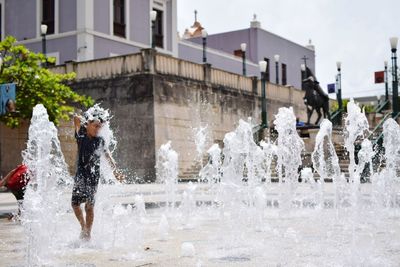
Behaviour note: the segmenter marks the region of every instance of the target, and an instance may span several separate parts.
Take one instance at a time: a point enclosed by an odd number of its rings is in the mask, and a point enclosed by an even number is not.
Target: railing
[[[65,74],[67,73],[65,67],[66,69],[66,65],[65,64],[61,65],[57,65],[53,67],[48,68],[51,69],[52,72],[59,74]]]
[[[233,88],[237,88],[245,91],[252,92],[252,79],[248,77],[244,77],[244,76],[231,73],[216,69],[212,69],[211,72],[211,83],[225,86]]]
[[[393,114],[389,113],[384,116],[384,117],[380,122],[374,129],[370,134],[368,137],[369,140],[373,139],[373,138],[378,130],[378,129],[383,127],[383,125],[388,118]],[[380,146],[381,146],[383,139],[383,132],[381,132],[378,137],[374,140],[373,141],[373,146],[379,145]],[[392,117],[395,120],[400,117],[400,113],[397,113],[396,115]]]
[[[272,99],[280,101],[285,103],[296,104],[304,103],[303,96],[304,98],[304,91],[302,91],[293,87],[277,85],[272,83],[267,82],[266,85],[266,98],[268,99]],[[261,94],[261,81],[258,81],[257,88],[257,92],[260,96]]]
[[[375,109],[376,114],[377,113],[380,113],[381,112],[389,107],[390,102],[391,101],[388,100],[384,101],[385,102],[379,104]]]
[[[247,92],[261,94],[261,88],[260,81],[255,77],[248,77],[218,69],[213,68],[208,64],[199,64],[183,60],[164,54],[158,53],[151,49],[144,49],[140,53],[81,62],[70,62],[50,68],[53,72],[63,74],[71,72],[76,72],[76,79],[90,79],[109,78],[117,75],[142,72],[158,73],[178,76],[199,81],[203,81]],[[271,83],[267,83],[267,98],[293,104],[303,103],[304,92],[291,87],[276,85]]]
[[[141,54],[131,54],[133,55],[120,56],[88,61],[80,62],[70,62],[50,68],[54,73],[64,74],[72,71],[76,73],[76,79],[83,79],[98,78],[109,77],[121,74],[128,73],[140,72],[142,69],[142,59]]]
[[[331,113],[330,115],[330,119],[333,125],[340,125],[341,123],[343,110],[339,109],[337,109],[337,110]]]
[[[182,60],[165,55],[157,54],[156,57],[156,72],[164,74],[174,75],[191,79],[200,80],[204,80],[204,73],[202,65]]]

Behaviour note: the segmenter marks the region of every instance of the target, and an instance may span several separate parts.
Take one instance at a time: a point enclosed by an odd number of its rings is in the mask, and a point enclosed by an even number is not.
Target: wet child
[[[99,136],[99,132],[103,125],[108,119],[108,114],[102,109],[97,106],[90,109],[90,114],[87,111],[83,125],[81,125],[82,119],[80,116],[74,116],[75,136],[78,146],[77,170],[74,179],[74,183],[71,202],[74,213],[80,224],[81,228],[81,233],[80,238],[84,240],[90,240],[92,227],[94,218],[94,210],[95,198],[100,177],[100,158],[103,153],[114,171],[114,175],[118,178],[119,176],[117,172],[115,163],[105,145],[104,139]],[[81,207],[81,203],[85,205],[85,210],[86,216],[84,217]]]
[[[28,169],[25,165],[21,164],[14,169],[9,172],[4,178],[0,180],[0,187],[4,186],[12,192],[12,193],[15,197],[18,203],[18,213],[16,219],[17,217],[17,220],[21,213],[21,208],[23,203],[26,186],[29,181],[28,170]],[[10,216],[10,219],[14,217]]]

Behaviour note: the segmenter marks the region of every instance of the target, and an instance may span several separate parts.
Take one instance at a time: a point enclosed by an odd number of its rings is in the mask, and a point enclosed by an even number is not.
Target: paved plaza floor
[[[132,224],[123,223],[122,219],[116,220],[114,214],[108,218],[96,217],[92,240],[88,242],[79,241],[79,226],[70,209],[60,220],[61,229],[55,233],[61,236],[58,247],[49,248],[51,257],[43,266],[398,266],[400,262],[400,214],[398,210],[382,211],[365,210],[353,215],[345,209],[335,213],[333,209],[316,209],[304,208],[288,211],[272,207],[266,209],[258,216],[251,209],[247,210],[224,209],[210,205],[198,206],[188,211],[181,208],[170,209],[163,207],[154,207],[165,199],[165,193],[161,185],[138,185],[134,186],[119,187],[118,192],[110,190],[109,201],[111,205],[132,203],[138,194],[142,195],[148,207],[145,214],[140,216],[135,213],[124,219],[132,220]],[[26,235],[26,230],[21,223],[6,219],[7,212],[15,212],[17,205],[11,193],[0,193],[0,266],[28,266],[29,241]],[[195,199],[204,201],[210,198],[205,187],[199,186],[196,191]],[[114,221],[123,224],[125,229],[112,228]],[[114,230],[106,234],[107,230],[100,226],[103,222]],[[163,217],[168,221],[166,230],[161,229]],[[178,191],[181,195],[188,185],[179,185]],[[69,200],[69,192],[65,192],[65,202]],[[275,197],[271,192],[270,197]]]

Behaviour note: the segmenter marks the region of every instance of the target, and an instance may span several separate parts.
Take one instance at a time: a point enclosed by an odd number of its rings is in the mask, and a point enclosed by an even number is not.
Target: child
[[[25,165],[21,164],[14,169],[9,172],[1,181],[0,179],[0,187],[4,186],[6,187],[12,192],[16,199],[18,203],[18,213],[17,219],[19,215],[20,217],[21,211],[21,207],[23,203],[26,186],[29,181],[28,173],[28,169]]]
[[[78,150],[77,171],[74,180],[71,203],[75,214],[81,226],[81,233],[80,238],[84,240],[90,240],[92,227],[94,216],[94,211],[95,197],[100,176],[100,156],[104,153],[113,170],[116,177],[120,178],[116,171],[116,167],[113,159],[105,146],[104,139],[98,136],[100,130],[104,122],[108,119],[108,115],[102,109],[97,106],[91,108],[91,113],[86,113],[87,120],[82,127],[81,124],[81,119],[78,115],[74,117],[75,135],[78,146]],[[84,218],[80,205],[84,203],[85,205],[86,218]]]

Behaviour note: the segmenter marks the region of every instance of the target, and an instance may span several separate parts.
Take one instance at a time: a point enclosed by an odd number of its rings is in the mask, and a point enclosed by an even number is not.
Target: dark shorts
[[[95,205],[95,197],[97,190],[97,185],[80,185],[76,183],[75,183],[72,191],[72,195],[71,204],[75,206],[77,206],[83,203],[87,203],[91,205]]]

